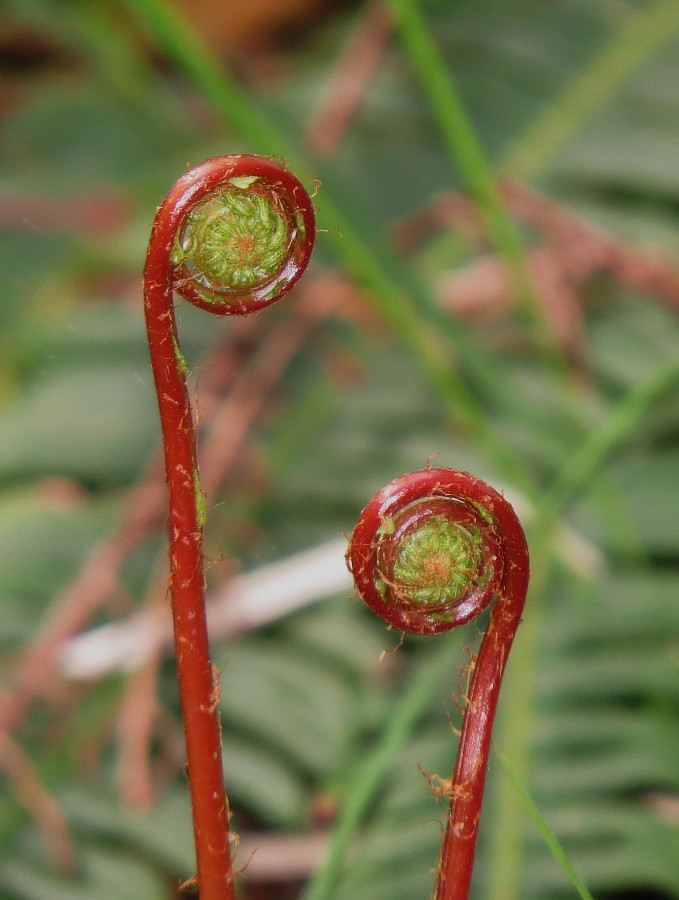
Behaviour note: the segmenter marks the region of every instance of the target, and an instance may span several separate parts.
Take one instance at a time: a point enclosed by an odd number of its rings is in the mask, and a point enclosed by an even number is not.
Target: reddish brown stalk
[[[119,758],[118,781],[123,801],[135,807],[148,808],[153,800],[153,794],[150,761],[150,747],[155,723],[159,713],[159,705],[157,695],[157,681],[162,659],[161,647],[156,645],[142,666],[131,673],[119,706],[117,718],[118,754]],[[152,606],[163,612],[167,586],[167,567],[164,559],[156,564],[147,592],[145,606]]]
[[[463,471],[428,468],[396,479],[379,492],[363,510],[352,536],[347,557],[359,594],[374,611],[393,626],[412,633],[433,635],[475,619],[495,598],[490,621],[476,659],[466,705],[453,778],[450,783],[448,821],[439,869],[435,900],[466,900],[469,892],[494,719],[505,665],[523,611],[529,576],[528,552],[523,530],[510,504],[488,484]]]
[[[75,855],[68,822],[57,802],[42,784],[33,766],[22,750],[9,735],[0,732],[0,769],[10,782],[18,799],[32,815],[45,840],[54,864],[57,869],[70,874],[76,870]]]
[[[633,289],[655,295],[675,311],[679,310],[679,270],[660,254],[643,247],[627,243],[576,214],[565,205],[545,196],[520,182],[506,180],[500,184],[502,198],[510,212],[536,232],[540,243],[528,253],[532,280],[564,352],[581,359],[585,350],[582,304],[583,290],[591,278],[603,272]],[[510,279],[501,260],[488,254],[475,258],[462,268],[444,275],[437,284],[437,294],[443,307],[469,319],[480,320],[501,315],[512,307],[515,301]],[[401,250],[414,250],[441,228],[454,227],[472,243],[484,242],[484,230],[480,215],[473,202],[459,194],[445,194],[437,198],[424,209],[402,221],[395,231],[396,243]]]
[[[214,494],[229,468],[233,465],[255,419],[261,411],[285,369],[326,312],[317,304],[302,315],[298,310],[261,336],[260,345],[234,378],[227,396],[218,404],[215,397],[209,405],[209,434],[200,453],[201,486],[209,500]],[[120,753],[119,779],[123,798],[135,805],[148,805],[152,798],[149,757],[153,723],[157,713],[156,680],[161,658],[161,646],[157,645],[154,651],[141,669],[132,674],[122,701],[118,721],[118,738]],[[164,602],[166,587],[165,568],[151,579],[144,605],[147,610]],[[205,419],[205,396],[201,390],[201,420]],[[316,283],[315,297],[319,291]]]
[[[378,0],[365,6],[359,13],[357,27],[348,40],[337,63],[321,91],[320,102],[310,122],[305,141],[311,150],[326,159],[334,154],[351,121],[359,112],[371,80],[382,59],[392,28],[392,17],[383,3]]]
[[[228,834],[229,807],[223,783],[220,723],[217,711],[218,693],[210,657],[204,602],[203,528],[203,498],[197,473],[194,428],[186,382],[186,365],[180,352],[173,306],[173,290],[201,308],[222,315],[243,315],[272,304],[296,283],[308,262],[314,239],[314,213],[309,196],[299,181],[280,164],[256,155],[215,158],[188,172],[175,184],[159,209],[153,225],[144,274],[144,300],[147,329],[163,434],[170,507],[171,592],[177,664],[185,732],[197,862],[197,877],[201,900],[231,900],[234,896],[232,863]]]

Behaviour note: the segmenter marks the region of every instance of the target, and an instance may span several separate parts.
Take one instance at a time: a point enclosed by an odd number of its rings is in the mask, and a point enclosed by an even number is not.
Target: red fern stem
[[[201,900],[234,900],[233,873],[229,836],[229,809],[223,779],[217,684],[210,657],[204,601],[203,527],[204,503],[197,470],[194,427],[186,381],[187,367],[180,350],[173,306],[174,291],[201,308],[222,315],[244,315],[270,305],[290,289],[302,275],[311,253],[315,232],[313,206],[303,185],[282,165],[263,157],[245,155],[214,158],[180,177],[159,208],[153,225],[144,272],[144,300],[146,323],[163,436],[168,487],[172,606],[178,675],[185,734],[197,863],[197,879]]]
[[[435,634],[469,622],[495,601],[473,670],[452,781],[447,827],[439,867],[435,900],[468,900],[493,726],[503,673],[524,605],[530,576],[526,537],[512,507],[495,489],[466,472],[429,468],[397,478],[379,492],[365,507],[351,537],[347,558],[358,591],[368,605],[392,626],[411,633]]]

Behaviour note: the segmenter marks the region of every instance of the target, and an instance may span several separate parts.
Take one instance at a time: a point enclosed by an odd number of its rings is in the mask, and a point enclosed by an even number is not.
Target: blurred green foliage
[[[309,281],[336,267],[355,276],[365,290],[357,309],[328,315],[293,360],[243,451],[245,475],[211,502],[208,546],[250,568],[347,532],[367,499],[394,475],[423,466],[434,453],[439,464],[471,469],[516,496],[533,542],[536,585],[510,667],[497,739],[593,893],[600,898],[679,898],[679,731],[679,388],[679,296],[597,267],[576,286],[583,345],[564,362],[546,353],[532,315],[491,305],[482,323],[459,322],[435,302],[438,282],[493,249],[465,228],[439,228],[413,251],[394,251],[394,228],[443,193],[465,187],[465,147],[445,148],[435,112],[420,91],[406,43],[392,37],[334,154],[321,162],[303,150],[315,110],[347,39],[366,17],[365,4],[342,5],[290,45],[238,60],[241,78],[156,2],[6,0],[8,46],[29,47],[28,64],[5,65],[1,228],[0,670],[11,691],[15,662],[57,596],[83,566],[89,549],[116,525],[127,491],[138,481],[157,442],[157,420],[144,340],[139,281],[150,223],[158,201],[181,172],[211,155],[249,151],[305,158],[304,178],[321,177],[316,202],[323,227]],[[595,1],[451,4],[431,1],[420,8],[488,168],[502,166],[622,241],[675,261],[678,248],[679,22],[671,4]],[[414,675],[432,653],[430,640],[409,639],[381,670],[376,661],[396,640],[358,604],[341,595],[252,634],[214,646],[222,681],[226,781],[239,830],[301,835],[319,827],[318,806],[342,804]],[[127,676],[78,689],[64,706],[41,701],[23,720],[14,737],[64,812],[74,838],[75,869],[66,875],[53,866],[49,846],[9,774],[0,780],[0,899],[170,898],[193,866],[187,793],[176,748],[179,714],[173,660],[166,658],[157,688],[163,723],[151,746],[159,793],[149,811],[129,810],[118,797],[115,723]],[[451,697],[477,628],[436,639],[451,644],[448,674],[436,682],[370,804],[333,897],[337,900],[411,900],[429,895],[444,811],[417,770],[450,774],[458,715]],[[562,900],[576,894],[537,834],[500,767],[492,765],[474,895],[495,900]],[[140,603],[157,560],[157,542],[143,542],[120,575],[122,600],[97,613],[95,623],[123,617]],[[181,305],[182,343],[191,366],[217,355],[216,344],[236,328]],[[617,431],[606,426],[630,396],[642,397]],[[556,483],[568,490],[553,522],[545,509]],[[528,248],[544,246],[540,231],[513,223]],[[287,317],[284,304],[266,313],[273,328]],[[664,390],[643,392],[658,377]]]

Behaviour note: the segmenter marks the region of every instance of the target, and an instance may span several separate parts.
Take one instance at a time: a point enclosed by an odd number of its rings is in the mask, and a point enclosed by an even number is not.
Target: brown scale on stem
[[[379,492],[362,511],[349,543],[347,560],[359,593],[366,603],[390,625],[415,634],[435,634],[469,622],[493,603],[488,626],[472,668],[453,778],[426,775],[434,792],[450,799],[446,832],[439,865],[435,900],[468,900],[494,718],[507,656],[521,618],[529,580],[528,552],[524,533],[511,505],[493,488],[468,473],[447,469],[428,468],[397,478]]]

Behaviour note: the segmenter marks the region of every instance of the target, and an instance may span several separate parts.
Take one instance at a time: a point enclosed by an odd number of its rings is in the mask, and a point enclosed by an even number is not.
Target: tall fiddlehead
[[[197,877],[201,900],[232,900],[234,895],[232,862],[229,844],[229,808],[223,782],[220,723],[217,710],[219,692],[210,658],[204,600],[203,527],[205,514],[196,461],[194,426],[187,388],[187,367],[180,350],[173,306],[174,291],[202,309],[221,315],[244,315],[274,303],[298,281],[306,266],[313,246],[315,231],[313,205],[304,187],[283,165],[263,157],[243,155],[212,159],[180,177],[159,208],[152,229],[144,272],[144,309],[162,428],[169,499],[170,575],[176,656],[185,734],[197,863]]]
[[[446,792],[450,797],[448,820],[438,874],[436,900],[467,900],[470,885],[493,725],[505,665],[522,613],[529,581],[529,561],[525,535],[511,505],[496,490],[468,473],[442,468],[429,468],[397,478],[380,491],[365,507],[352,534],[346,557],[358,592],[367,604],[390,625],[410,633],[435,634],[464,624],[483,612],[495,598],[490,620],[473,667],[453,777]]]

